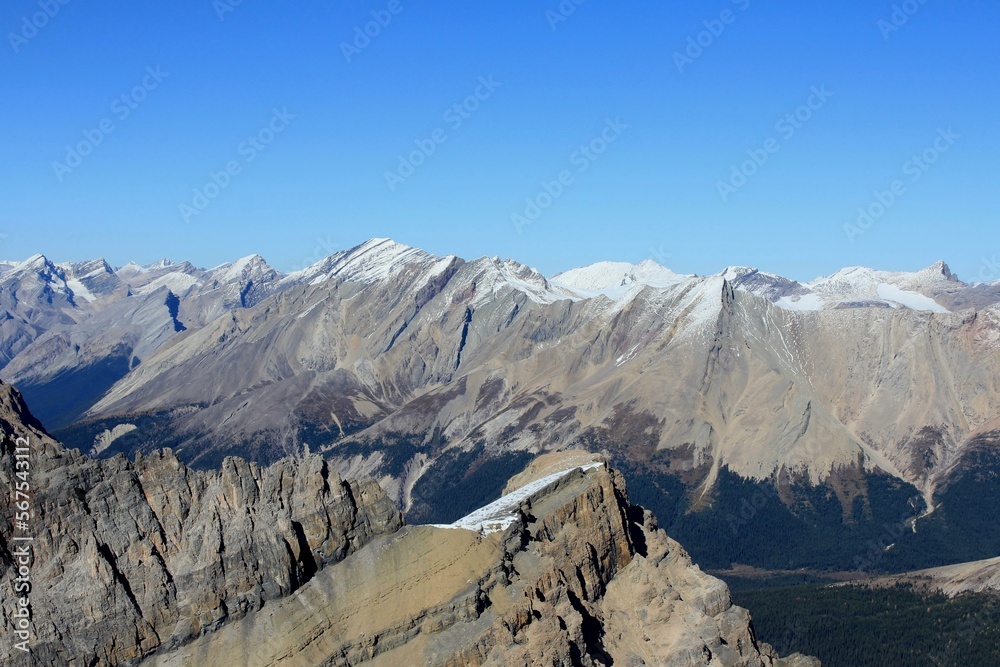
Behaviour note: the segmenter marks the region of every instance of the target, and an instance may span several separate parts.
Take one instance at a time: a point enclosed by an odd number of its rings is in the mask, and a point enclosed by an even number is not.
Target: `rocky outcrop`
[[[618,665],[640,666],[813,667],[819,663],[802,655],[780,660],[767,645],[757,642],[746,611],[732,605],[726,584],[700,571],[678,544],[657,529],[651,514],[629,504],[621,477],[599,457],[577,453],[544,455],[508,486],[508,496],[448,526],[411,526],[384,537],[321,572],[294,595],[278,600],[182,647],[152,656],[143,664],[165,666],[197,664],[347,666],[433,665],[437,666]]]
[[[983,593],[1000,596],[1000,557],[927,569],[855,582],[860,585],[891,586],[902,584],[911,585],[924,590],[938,591],[952,597],[968,593]]]
[[[90,460],[52,440],[27,410],[16,389],[0,383],[0,430],[4,435],[0,461],[0,489],[12,489],[15,481],[15,437],[29,442],[32,553],[30,602],[32,614],[30,658],[3,641],[0,660],[4,664],[65,665],[115,665],[133,662],[157,650],[167,650],[220,627],[302,587],[324,567],[344,559],[380,535],[395,533],[402,523],[400,514],[374,481],[344,481],[318,456],[282,460],[266,468],[235,458],[225,458],[220,471],[198,472],[187,469],[169,449],[129,461],[120,455],[107,460]],[[14,635],[14,593],[14,499],[5,491],[0,507],[0,565],[4,605],[0,628],[5,639]]]

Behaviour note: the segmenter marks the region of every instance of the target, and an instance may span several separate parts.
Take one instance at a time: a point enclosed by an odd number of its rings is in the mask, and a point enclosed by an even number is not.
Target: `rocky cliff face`
[[[130,663],[154,651],[172,648],[239,618],[300,588],[325,566],[340,561],[380,535],[394,533],[402,524],[398,511],[374,482],[345,482],[318,456],[282,460],[266,468],[230,457],[216,472],[191,472],[168,449],[130,462],[121,456],[102,461],[90,460],[55,443],[28,413],[16,389],[0,383],[0,428],[4,435],[0,461],[0,559],[4,606],[0,630],[5,638],[0,654],[3,664],[66,665],[114,665]],[[30,658],[12,648],[14,608],[6,602],[14,599],[14,549],[22,543],[13,541],[14,500],[7,491],[15,482],[14,437],[28,438],[30,452],[32,587],[30,594],[32,617]]]
[[[754,637],[747,612],[732,605],[726,585],[695,567],[681,547],[657,528],[651,514],[629,504],[621,477],[598,457],[576,453],[544,455],[508,486],[508,496],[448,526],[412,526],[380,539],[320,573],[299,591],[177,649],[152,656],[145,664],[166,666],[197,664],[346,666],[350,665],[521,666],[628,665],[742,667],[813,667],[819,662],[802,656],[780,659]]]
[[[747,611],[733,606],[724,583],[701,572],[678,544],[657,529],[652,515],[629,503],[622,478],[599,456],[577,452],[545,455],[508,483],[507,495],[451,525],[401,527],[400,515],[374,482],[344,482],[318,457],[283,460],[267,468],[230,458],[215,472],[189,471],[169,450],[127,459],[89,460],[53,441],[28,411],[16,390],[0,383],[0,428],[3,432],[0,484],[11,489],[16,477],[15,437],[29,443],[32,516],[29,528],[12,531],[15,508],[8,497],[0,507],[0,561],[5,591],[0,630],[9,638],[17,627],[13,590],[22,536],[31,533],[30,655],[5,642],[0,657],[5,664],[58,665],[494,665],[630,665],[738,667],[815,667],[819,663],[799,655],[782,660],[755,639]]]

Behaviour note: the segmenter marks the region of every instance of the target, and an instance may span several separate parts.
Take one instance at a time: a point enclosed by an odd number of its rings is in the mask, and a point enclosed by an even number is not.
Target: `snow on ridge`
[[[880,298],[895,303],[912,310],[927,311],[939,313],[948,313],[950,311],[939,304],[929,297],[922,294],[901,289],[897,286],[885,283],[882,283],[877,286],[877,293]]]
[[[36,254],[21,262],[18,262],[0,275],[5,282],[9,284],[21,281],[27,281],[31,283],[39,282],[48,285],[54,292],[65,295],[69,293],[69,289],[66,284],[66,274],[65,270],[50,262],[44,255]]]
[[[67,275],[80,280],[88,278],[92,278],[102,274],[114,273],[110,265],[102,258],[92,260],[79,262],[67,262],[54,264],[68,274]]]
[[[154,292],[158,289],[165,286],[173,293],[178,296],[183,296],[185,292],[192,288],[201,284],[197,278],[188,274],[180,272],[169,272],[149,282],[134,290],[136,294],[146,294]]]
[[[785,296],[778,299],[774,304],[786,310],[801,311],[816,311],[825,309],[826,303],[820,296],[814,293],[809,293],[801,295]]]
[[[221,275],[219,279],[223,282],[231,282],[241,280],[244,272],[248,267],[259,266],[267,266],[266,262],[262,256],[258,254],[253,254],[234,261],[235,262],[228,262],[209,270],[210,274],[220,273]]]
[[[175,261],[165,258],[149,264],[142,267],[148,271],[152,270],[156,270],[166,268],[174,265]]]
[[[595,462],[581,466],[576,466],[547,475],[521,487],[491,503],[471,513],[451,524],[429,524],[434,527],[449,529],[462,529],[478,532],[485,535],[506,530],[517,521],[520,506],[523,502],[552,484],[578,469],[585,472],[604,466],[604,462]]]
[[[554,283],[572,289],[577,289],[589,292],[597,292],[621,286],[625,278],[635,267],[630,263],[624,262],[602,261],[587,266],[568,270],[553,276],[550,280]]]
[[[759,272],[757,268],[742,266],[728,266],[719,274],[730,283],[745,277]]]
[[[543,275],[533,268],[510,259],[502,260],[498,257],[489,258],[485,257],[477,261],[485,264],[487,273],[493,280],[490,291],[483,290],[476,300],[477,303],[495,296],[503,287],[508,287],[524,293],[531,301],[542,304],[550,304],[560,300],[571,298],[573,294],[568,294],[556,285],[556,290]]]
[[[457,258],[455,255],[448,255],[435,261],[420,279],[414,284],[414,288],[418,290],[426,286],[429,282],[442,274]]]
[[[25,273],[32,270],[36,270],[46,268],[50,263],[48,259],[42,254],[36,253],[25,260],[13,263],[12,271],[14,272]]]
[[[423,250],[402,244],[386,238],[374,238],[354,248],[336,253],[314,264],[285,276],[284,282],[305,283],[315,285],[337,278],[368,283],[393,276],[407,266],[418,263],[431,264],[441,259]]]
[[[871,304],[920,311],[947,313],[951,311],[936,302],[929,294],[946,286],[956,284],[953,274],[944,262],[940,261],[916,272],[894,272],[877,270],[861,266],[846,267],[829,276],[823,276],[802,285],[808,293],[782,297],[775,302],[778,306],[788,310],[811,311],[835,308],[843,304]]]
[[[678,274],[652,260],[647,259],[636,265],[626,262],[605,261],[566,271],[551,277],[550,282],[554,285],[572,292],[582,298],[591,298],[601,295],[608,297],[614,301],[629,300],[645,286],[662,289],[686,283],[697,278],[692,275]]]

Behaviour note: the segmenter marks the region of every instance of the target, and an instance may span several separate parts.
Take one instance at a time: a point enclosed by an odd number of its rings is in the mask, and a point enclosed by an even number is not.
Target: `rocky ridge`
[[[814,667],[819,662],[799,655],[781,659],[754,638],[747,611],[733,606],[724,583],[700,571],[678,544],[657,529],[653,516],[628,503],[622,478],[597,456],[566,452],[543,456],[508,485],[509,494],[481,512],[448,526],[410,526],[371,545],[323,571],[296,593],[178,649],[151,657],[145,664],[160,666],[207,664],[337,666],[418,664],[432,666],[622,665],[639,666]],[[245,637],[267,637],[266,641],[246,642]]]
[[[265,469],[232,457],[217,472],[191,472],[169,450],[138,457],[133,463],[120,456],[93,462],[51,440],[12,386],[0,384],[1,485],[14,482],[12,438],[27,439],[32,458],[31,654],[24,655],[5,642],[1,660],[11,665],[211,665],[595,665],[743,667],[817,667],[817,661],[798,655],[783,659],[755,639],[747,611],[732,605],[726,585],[696,568],[682,548],[657,528],[653,516],[628,502],[623,480],[600,456],[573,451],[542,456],[509,483],[505,497],[449,526],[402,526],[399,514],[373,482],[344,482],[317,456],[283,460]],[[13,508],[8,501],[0,509],[0,562],[5,589],[13,587]],[[0,627],[5,636],[14,630],[13,608],[4,604]]]
[[[169,449],[128,461],[122,455],[106,460],[90,460],[55,443],[27,410],[16,389],[0,383],[0,430],[4,434],[0,463],[0,487],[14,488],[13,437],[27,438],[30,444],[33,550],[31,605],[33,616],[30,659],[3,642],[0,659],[4,664],[115,665],[130,663],[154,651],[176,646],[224,625],[300,588],[325,566],[341,560],[380,535],[391,534],[401,526],[401,515],[373,481],[343,481],[318,455],[282,460],[267,468],[235,458],[226,459],[220,471],[191,472]],[[7,494],[0,505],[0,558],[4,601],[14,599],[12,548],[13,504]],[[13,635],[12,607],[5,604],[0,630],[6,638]]]
[[[856,582],[866,585],[885,585],[910,584],[922,589],[939,591],[951,597],[968,593],[985,593],[993,595],[1000,595],[1000,557],[927,569]]]

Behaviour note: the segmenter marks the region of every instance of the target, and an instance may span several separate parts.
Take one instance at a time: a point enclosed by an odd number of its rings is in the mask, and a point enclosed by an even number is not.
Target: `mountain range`
[[[748,612],[733,605],[727,585],[696,567],[682,547],[658,528],[652,514],[630,503],[623,479],[600,455],[562,451],[539,457],[509,482],[502,497],[450,525],[404,526],[398,511],[374,481],[342,479],[320,456],[287,457],[265,468],[237,457],[227,457],[217,471],[190,470],[169,450],[103,460],[90,459],[53,441],[12,386],[0,384],[0,483],[11,486],[24,477],[23,455],[31,462],[30,526],[13,529],[17,505],[6,497],[0,504],[0,570],[5,600],[26,600],[27,620],[15,612],[16,604],[3,604],[0,623],[6,637],[22,636],[23,647],[6,640],[0,648],[0,660],[9,665],[289,665],[345,667],[356,665],[517,666],[529,664],[742,667],[819,667],[815,659],[796,654],[783,659],[755,637]],[[23,530],[33,531],[25,559]]]
[[[63,443],[96,457],[150,452],[166,445],[193,468],[215,469],[231,454],[266,465],[291,454],[318,453],[344,476],[373,476],[412,522],[451,522],[498,493],[504,480],[541,452],[579,448],[604,454],[628,479],[631,491],[704,564],[720,568],[738,562],[785,568],[900,570],[992,557],[1000,553],[1000,528],[985,523],[981,510],[998,497],[1000,284],[965,284],[942,262],[912,273],[851,268],[805,283],[746,267],[729,267],[710,277],[678,274],[653,262],[603,262],[548,277],[511,259],[440,257],[385,239],[375,239],[285,275],[256,255],[208,270],[168,261],[115,269],[102,260],[57,265],[42,256],[0,264],[0,377],[21,387],[32,409]]]

